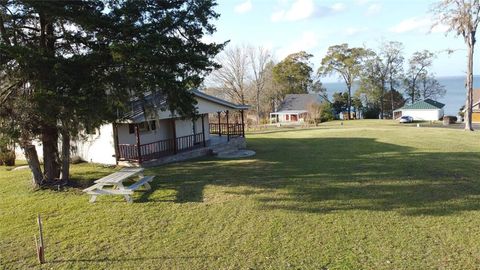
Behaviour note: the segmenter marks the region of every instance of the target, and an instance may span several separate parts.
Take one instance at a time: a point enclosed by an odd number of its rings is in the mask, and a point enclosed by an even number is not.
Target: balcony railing
[[[173,139],[167,139],[145,144],[140,144],[140,147],[136,144],[118,144],[118,150],[119,160],[132,161],[146,161],[163,157],[175,154],[179,152],[186,151],[199,147],[204,145],[203,137],[203,133],[196,133],[198,134],[184,136]]]
[[[211,123],[209,124],[210,128],[210,134],[225,135],[226,135],[230,137],[234,137],[243,136],[243,131],[244,129],[242,124],[233,124],[219,123],[221,124],[215,123]]]

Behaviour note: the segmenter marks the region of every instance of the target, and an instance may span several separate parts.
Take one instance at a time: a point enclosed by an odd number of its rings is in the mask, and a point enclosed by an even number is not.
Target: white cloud
[[[271,18],[273,22],[282,21],[296,21],[309,18],[313,15],[314,11],[315,4],[314,4],[313,0],[295,0],[289,8],[280,10],[272,14]]]
[[[374,0],[355,0],[355,3],[358,5],[365,5],[370,3]]]
[[[365,14],[365,15],[370,16],[375,15],[379,13],[380,13],[381,9],[382,9],[382,5],[377,3],[372,3],[374,4],[369,5]]]
[[[345,29],[345,33],[347,36],[351,36],[363,33],[368,31],[368,28],[366,27],[349,27]]]
[[[343,3],[336,3],[330,6],[319,6],[315,4],[314,0],[293,0],[293,2],[283,1],[279,1],[283,7],[276,11],[271,15],[271,19],[273,22],[286,21],[297,21],[307,19],[316,15],[320,16],[324,16],[342,12],[348,7]]]
[[[247,0],[235,6],[234,9],[235,12],[240,14],[245,13],[251,10],[252,8],[252,4],[251,0]]]
[[[286,46],[281,48],[276,51],[276,55],[282,59],[289,55],[289,54],[301,51],[308,51],[316,48],[319,44],[320,37],[313,31],[306,31],[301,34],[301,36],[291,43]]]
[[[434,19],[429,16],[424,17],[414,17],[408,18],[400,22],[389,29],[390,32],[397,33],[410,33],[414,32],[421,33],[443,33],[448,30],[448,26],[443,24],[439,24],[434,26]]]
[[[345,10],[346,10],[346,5],[343,3],[336,3],[334,4],[330,7],[333,12],[341,12]]]

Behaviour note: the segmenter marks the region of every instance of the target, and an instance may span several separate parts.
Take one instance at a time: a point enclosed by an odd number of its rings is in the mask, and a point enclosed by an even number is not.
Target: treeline
[[[351,111],[361,112],[365,117],[376,118],[391,118],[394,110],[399,108],[407,102],[412,103],[419,100],[429,98],[435,99],[444,96],[446,89],[439,83],[431,69],[435,54],[426,50],[416,52],[405,60],[403,43],[393,41],[381,43],[378,49],[359,47],[351,47],[347,44],[331,46],[319,64],[319,68],[315,71],[311,59],[314,55],[301,51],[289,55],[281,61],[276,61],[270,50],[261,47],[247,46],[230,46],[219,55],[216,60],[222,67],[214,71],[206,82],[208,86],[205,90],[210,93],[237,103],[252,105],[252,111],[255,115],[258,123],[268,118],[269,113],[273,112],[287,94],[317,93],[323,96],[326,102],[330,104],[336,114],[344,112],[347,118],[355,115]],[[337,76],[345,85],[344,89],[339,89],[329,98],[322,82],[323,78]]]

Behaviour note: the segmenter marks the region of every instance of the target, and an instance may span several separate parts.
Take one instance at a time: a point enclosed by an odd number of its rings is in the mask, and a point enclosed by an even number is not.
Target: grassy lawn
[[[257,155],[249,159],[223,160],[208,158],[150,169],[146,173],[158,175],[153,184],[153,192],[136,192],[134,204],[128,205],[119,197],[99,197],[96,204],[88,204],[88,197],[76,188],[61,192],[45,190],[33,192],[30,188],[29,171],[10,171],[0,168],[0,269],[29,269],[38,267],[35,260],[33,236],[36,232],[35,215],[43,214],[46,243],[46,269],[338,269],[478,269],[480,262],[480,134],[451,129],[410,127],[387,121],[328,122],[314,129],[303,130],[293,129],[270,130],[248,135],[249,148],[257,151]],[[89,181],[110,173],[114,169],[88,164],[73,166],[73,174],[78,180]]]

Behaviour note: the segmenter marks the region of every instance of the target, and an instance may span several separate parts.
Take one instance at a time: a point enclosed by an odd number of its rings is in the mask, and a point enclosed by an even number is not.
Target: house
[[[293,123],[304,122],[308,115],[309,107],[312,104],[319,104],[324,100],[321,96],[317,94],[287,94],[282,102],[278,108],[276,112],[270,113],[270,123]]]
[[[135,100],[131,102],[131,109],[120,121],[103,125],[95,130],[83,135],[81,139],[72,142],[72,157],[76,156],[88,162],[112,165],[154,165],[206,155],[216,148],[228,146],[235,148],[244,147],[245,143],[244,122],[244,111],[249,109],[249,105],[237,105],[193,89],[194,96],[197,102],[197,117],[191,118],[183,118],[166,110],[167,103],[165,97],[158,95],[151,95],[142,100]],[[156,108],[150,113],[145,112],[145,102],[155,100]],[[215,123],[209,123],[209,113],[217,117]],[[42,158],[42,147],[36,147],[40,158]],[[20,151],[17,156],[24,156]],[[35,145],[41,146],[40,142]]]
[[[426,99],[424,100],[418,101],[412,104],[403,106],[403,107],[394,111],[394,119],[398,119],[402,116],[411,116],[414,120],[421,121],[430,121],[434,120],[435,121],[443,118],[444,114],[443,108],[445,104],[435,101],[431,99]]]
[[[475,123],[480,123],[480,89],[474,89],[473,92],[473,96],[472,115],[472,122]]]

